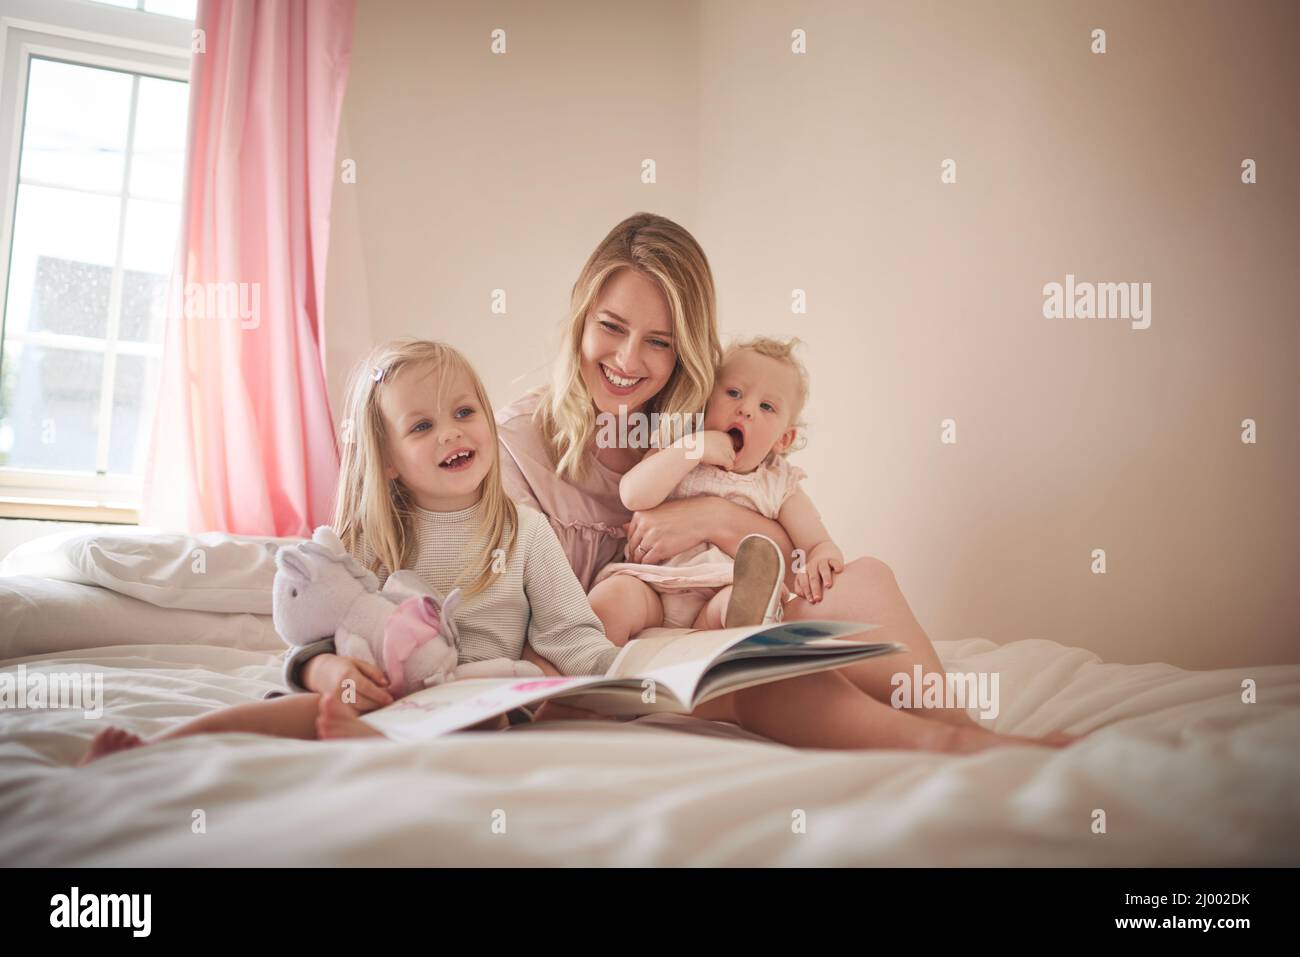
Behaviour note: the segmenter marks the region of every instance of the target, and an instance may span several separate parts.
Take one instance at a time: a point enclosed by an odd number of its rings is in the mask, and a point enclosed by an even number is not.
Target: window
[[[3,334],[0,338],[0,499],[138,507],[158,380],[166,301],[179,233],[187,111],[190,24],[175,15],[193,11],[193,2],[45,0],[37,5],[0,1],[3,74],[0,78],[0,164],[5,200],[0,266],[4,297]]]

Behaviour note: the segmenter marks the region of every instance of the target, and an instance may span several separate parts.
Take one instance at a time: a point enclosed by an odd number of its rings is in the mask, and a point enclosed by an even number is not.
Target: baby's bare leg
[[[718,591],[700,611],[693,625],[697,629],[720,629],[724,627],[726,611],[732,590],[732,586],[725,586]]]
[[[615,575],[598,583],[588,595],[593,609],[603,624],[607,638],[615,645],[622,646],[632,637],[649,627],[656,627],[662,623],[663,610],[660,596],[646,583],[630,575]]]

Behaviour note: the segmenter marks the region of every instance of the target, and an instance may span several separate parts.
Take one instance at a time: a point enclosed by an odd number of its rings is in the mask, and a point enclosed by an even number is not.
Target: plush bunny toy
[[[273,597],[273,624],[286,643],[298,646],[333,636],[336,653],[382,666],[390,681],[388,691],[398,698],[420,688],[463,677],[493,677],[540,676],[543,672],[529,662],[500,658],[458,666],[459,634],[454,620],[461,593],[454,589],[444,601],[413,572],[399,571],[388,578],[381,592],[376,576],[349,555],[331,526],[320,526],[310,541],[277,550]]]

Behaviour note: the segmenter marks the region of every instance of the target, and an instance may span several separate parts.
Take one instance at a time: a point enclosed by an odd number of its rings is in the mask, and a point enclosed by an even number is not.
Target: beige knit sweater
[[[609,642],[548,520],[536,510],[519,505],[520,534],[512,557],[503,561],[491,584],[479,594],[463,599],[455,616],[461,639],[459,661],[465,663],[503,657],[520,660],[526,641],[566,675],[605,674],[619,650]],[[410,569],[445,598],[455,584],[456,577],[477,554],[479,537],[477,526],[483,503],[456,512],[435,512],[416,507],[414,525],[417,547]],[[334,651],[332,638],[292,650],[285,664],[285,681],[293,690],[307,690],[300,683],[302,665],[315,654]],[[355,557],[369,568],[376,556],[363,541]],[[381,586],[392,571],[381,564],[376,571]]]

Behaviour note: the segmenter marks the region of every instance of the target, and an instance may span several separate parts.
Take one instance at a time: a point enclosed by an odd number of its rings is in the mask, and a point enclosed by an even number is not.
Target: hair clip
[[[372,380],[377,383],[383,379],[385,372],[385,368],[381,366],[374,369],[371,376]]]

